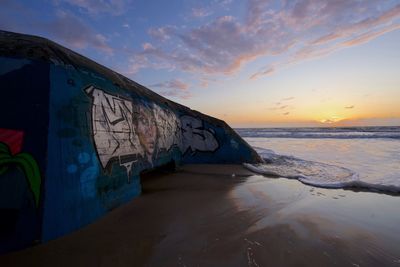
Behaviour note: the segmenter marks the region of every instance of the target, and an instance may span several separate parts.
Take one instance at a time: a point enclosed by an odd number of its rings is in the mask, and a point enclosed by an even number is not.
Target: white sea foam
[[[387,180],[370,182],[360,180],[359,174],[347,168],[335,165],[300,159],[292,156],[278,155],[273,150],[256,147],[255,148],[265,162],[258,164],[251,164],[245,163],[244,166],[253,172],[269,176],[282,177],[292,179],[296,179],[305,184],[319,187],[330,188],[355,188],[373,191],[381,191],[395,193],[400,193],[400,188],[399,179],[394,178],[389,184]]]

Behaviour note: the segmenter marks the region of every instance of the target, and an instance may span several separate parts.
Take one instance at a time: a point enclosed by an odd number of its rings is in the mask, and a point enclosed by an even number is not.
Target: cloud
[[[234,18],[230,16],[225,16],[219,18],[211,23],[201,27],[193,29],[183,34],[176,34],[175,36],[179,44],[176,48],[168,52],[161,47],[157,47],[152,53],[148,53],[147,56],[151,62],[168,61],[173,67],[186,71],[204,74],[231,74],[239,70],[242,65],[256,58],[265,45],[263,42],[248,37],[239,22]],[[281,44],[270,48],[271,55],[281,50]]]
[[[113,15],[119,15],[123,14],[126,10],[129,1],[123,0],[67,0],[56,0],[55,2],[57,6],[61,3],[65,3],[79,8],[85,12],[94,15],[105,13]]]
[[[189,87],[189,85],[178,79],[172,79],[174,80],[167,81],[160,83],[149,85],[150,89],[152,87],[161,88],[162,90],[157,92],[166,97],[175,97],[183,99],[187,99],[191,97],[191,93],[188,91]]]
[[[271,108],[268,109],[273,110],[278,110],[276,111],[283,110],[289,108],[289,109],[293,109],[293,106],[291,106],[285,103],[285,102],[290,101],[296,98],[292,97],[285,97],[287,98],[282,98],[279,102],[275,102],[275,106]]]
[[[232,16],[223,16],[205,25],[182,32],[175,32],[170,38],[170,46],[158,46],[152,51],[142,51],[133,56],[145,56],[150,65],[140,66],[143,68],[160,66],[160,62],[168,61],[168,64],[163,65],[170,66],[186,71],[204,74],[231,74],[240,69],[242,65],[256,58],[261,54],[268,53],[275,54],[286,48],[279,44],[271,44],[263,38],[257,39],[260,37],[254,33],[249,35],[246,31],[246,28],[242,25]],[[155,30],[150,34],[154,36]],[[167,50],[166,47],[173,47]],[[264,50],[268,47],[268,52]]]
[[[213,1],[220,5],[224,7],[228,6],[229,5],[234,1],[232,0],[215,0]]]
[[[209,86],[209,80],[203,79],[201,79],[200,82],[200,86],[205,88]]]
[[[171,37],[175,32],[176,28],[173,26],[168,25],[168,26],[161,27],[157,28],[151,28],[148,30],[148,34],[154,38],[160,41],[165,41],[170,39]]]
[[[178,79],[174,79],[174,80],[164,82],[151,85],[151,87],[159,87],[173,89],[178,89],[184,91],[188,89],[189,87],[187,84]]]
[[[352,109],[356,106],[352,105],[350,106],[345,106],[345,109]]]
[[[290,112],[286,112],[282,114],[282,115],[286,116],[290,114]]]
[[[94,48],[109,55],[113,55],[113,50],[107,43],[107,39],[103,34],[97,33],[83,22],[82,20],[71,14],[64,12],[59,11],[57,14],[55,19],[50,22],[40,22],[36,25],[40,30],[44,31],[48,34],[50,38],[54,38],[55,40],[59,40],[65,43],[73,48],[84,49],[90,47]],[[80,29],[78,30],[70,30],[72,29]]]
[[[207,9],[208,8],[192,8],[192,12],[191,13],[193,17],[197,18],[201,18],[209,16],[212,14],[212,11]]]
[[[345,127],[354,126],[399,126],[400,124],[400,119],[398,116],[397,118],[393,117],[394,118],[369,118],[351,119],[347,119],[339,121],[335,123],[335,126]]]
[[[237,72],[245,65],[257,59],[271,58],[278,59],[273,63],[265,66],[251,75],[252,79],[267,75],[271,75],[282,69],[286,68],[303,61],[325,56],[340,49],[365,43],[385,33],[398,29],[396,22],[400,17],[400,5],[394,1],[326,1],[306,0],[283,1],[277,6],[274,1],[254,0],[249,0],[244,15],[244,19],[232,16],[224,16],[213,19],[202,25],[193,28],[177,27],[172,31],[166,33],[160,28],[149,31],[149,35],[156,40],[161,40],[166,43],[159,43],[151,50],[141,51],[132,56],[132,62],[136,57],[146,64],[135,64],[136,71],[142,68],[156,68],[177,69],[202,75],[213,74],[217,75],[221,74],[230,75]],[[201,15],[207,14],[196,9],[196,14]]]
[[[289,109],[293,109],[294,107],[290,105],[283,104],[282,102],[276,102],[274,107],[273,105],[273,107],[269,108],[269,110],[281,112]]]
[[[344,8],[352,1],[347,1],[347,3],[342,5],[338,2],[333,10],[328,11],[337,17],[338,21],[335,25],[333,21],[326,21],[323,17],[319,18],[320,22],[329,23],[324,27],[328,27],[331,32],[310,40],[304,45],[293,51],[287,60],[283,61],[278,61],[268,65],[250,76],[250,79],[255,79],[261,76],[270,76],[278,70],[286,68],[304,61],[323,57],[342,49],[366,43],[386,33],[400,29],[400,24],[396,20],[400,19],[400,4],[390,7],[385,10],[379,5],[374,5],[374,2],[369,2],[364,6],[360,6],[353,2],[351,7],[359,12],[353,12],[358,16],[349,22],[341,17],[350,18],[355,14],[345,14],[351,12]],[[368,8],[374,11],[368,16],[362,15],[361,11],[365,11]],[[344,12],[339,15],[334,12]],[[333,2],[332,3],[325,6],[331,6]]]
[[[284,98],[280,101],[289,101],[294,99],[294,97],[286,97],[288,98]]]
[[[373,29],[361,34],[356,35],[348,38],[348,39],[333,43],[328,46],[314,46],[310,43],[309,47],[306,47],[299,49],[289,56],[287,60],[275,62],[266,66],[252,75],[248,78],[253,80],[261,77],[262,76],[270,76],[278,71],[300,63],[304,61],[320,58],[324,57],[342,49],[366,43],[386,33],[396,30],[400,29],[400,24],[395,24],[393,25],[387,25],[378,30]]]
[[[326,120],[322,120],[321,123],[326,124],[332,124],[338,122],[336,120],[332,119],[324,119]]]
[[[369,42],[369,41],[389,32],[400,29],[400,24],[396,24],[394,25],[390,25],[379,30],[375,31],[369,31],[359,35],[342,43],[343,46],[353,46],[358,45]]]
[[[46,20],[40,16],[37,12],[24,6],[21,6],[16,2],[9,6],[4,5],[2,10],[0,10],[0,28],[3,30],[8,30],[28,34],[39,35],[60,43],[72,49],[83,49],[92,48],[97,50],[108,55],[113,55],[113,49],[110,45],[109,47],[107,38],[103,35],[95,31],[79,18],[72,14],[62,11],[58,11],[52,19]],[[19,17],[9,15],[16,11],[24,16]]]

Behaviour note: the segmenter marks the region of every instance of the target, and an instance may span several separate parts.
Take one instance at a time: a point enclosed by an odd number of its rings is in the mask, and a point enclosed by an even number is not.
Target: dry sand
[[[253,174],[239,165],[187,165],[174,173],[153,175],[143,178],[143,195],[115,210],[96,222],[68,236],[29,249],[0,256],[0,266],[400,266],[400,198],[376,193],[314,188],[293,180],[268,178]]]

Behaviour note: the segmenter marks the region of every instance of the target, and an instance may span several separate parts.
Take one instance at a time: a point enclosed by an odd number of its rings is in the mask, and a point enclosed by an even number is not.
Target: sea
[[[400,125],[391,127],[366,127],[292,128],[236,128],[236,132],[248,142],[259,154],[265,161],[260,164],[244,164],[247,168],[255,172],[271,177],[282,177],[298,180],[302,183],[318,187],[331,188],[341,188],[395,194],[400,194]]]

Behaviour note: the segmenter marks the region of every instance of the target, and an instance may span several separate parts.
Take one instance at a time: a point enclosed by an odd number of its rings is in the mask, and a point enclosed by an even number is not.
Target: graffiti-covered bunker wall
[[[141,194],[140,173],[173,161],[177,164],[192,163],[237,163],[259,161],[258,155],[223,121],[210,117],[166,99],[144,87],[82,56],[43,38],[0,31],[0,82],[1,94],[0,115],[0,253],[53,239],[75,230],[93,221],[112,209]]]

